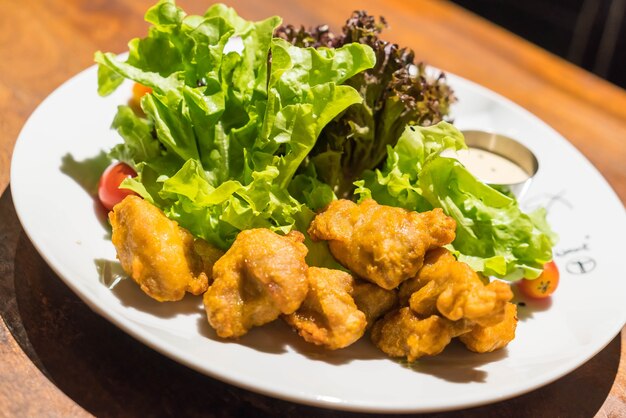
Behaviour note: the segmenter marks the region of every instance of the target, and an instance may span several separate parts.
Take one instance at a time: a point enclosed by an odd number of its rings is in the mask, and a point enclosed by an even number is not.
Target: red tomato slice
[[[120,189],[119,187],[124,179],[136,177],[137,175],[133,168],[124,163],[117,163],[108,167],[103,173],[100,179],[98,187],[98,197],[102,204],[106,209],[111,210],[115,205],[123,200],[127,195],[136,195],[133,191],[126,189]]]
[[[560,276],[559,271],[554,261],[545,264],[543,273],[538,278],[530,280],[524,279],[518,282],[518,287],[523,294],[528,297],[537,299],[546,298],[552,295],[558,286]]]

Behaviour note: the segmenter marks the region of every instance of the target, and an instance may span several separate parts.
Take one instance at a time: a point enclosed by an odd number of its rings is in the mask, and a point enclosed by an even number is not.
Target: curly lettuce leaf
[[[110,153],[111,157],[120,161],[124,162],[132,167],[136,167],[138,163],[154,158],[160,155],[160,142],[152,135],[153,125],[149,120],[137,116],[129,106],[119,106],[117,113],[112,123],[111,127],[117,131],[124,141],[113,148]]]
[[[446,122],[441,122],[430,127],[407,126],[398,141],[395,147],[387,146],[387,157],[382,170],[368,170],[363,173],[362,179],[356,182],[357,188],[354,193],[360,195],[360,199],[369,198],[374,198],[378,203],[422,212],[433,209],[433,204],[426,199],[418,181],[419,174],[426,163],[436,157],[444,150],[449,148],[456,150],[466,148],[464,140],[461,134],[454,126]]]
[[[455,99],[442,73],[434,77],[427,74],[425,66],[414,62],[414,52],[382,39],[380,35],[386,24],[382,16],[378,21],[372,16],[363,11],[355,11],[346,22],[340,34],[333,34],[325,24],[309,29],[285,25],[277,28],[276,35],[298,46],[312,46],[320,49],[326,47],[337,48],[355,41],[370,46],[376,57],[376,63],[372,68],[357,74],[347,80],[346,84],[355,88],[363,98],[363,102],[350,107],[325,127],[310,156],[310,162],[315,165],[320,179],[328,184],[342,197],[350,196],[353,190],[353,181],[361,177],[364,170],[377,168],[385,159],[387,145],[394,146],[408,124],[431,125],[440,121],[448,114],[450,105]]]
[[[305,158],[310,152],[323,128],[338,115],[351,105],[362,102],[362,98],[355,89],[340,84],[357,73],[373,66],[375,61],[372,50],[359,44],[351,44],[335,49],[323,48],[317,49],[296,47],[280,39],[274,39],[272,43],[272,61],[270,78],[268,85],[268,101],[263,128],[254,148],[260,155],[273,154],[272,163],[279,167],[281,172],[276,181],[283,187],[287,186],[294,174]]]
[[[334,200],[337,199],[332,189],[329,185],[318,180],[313,166],[309,166],[306,171],[295,176],[289,185],[288,190],[291,195],[307,207],[314,211],[321,210]]]
[[[529,216],[521,211],[516,200],[501,193],[478,180],[457,161],[451,158],[440,157],[433,160],[424,167],[419,179],[419,183],[427,200],[437,207],[441,207],[457,221],[456,239],[453,243],[454,248],[459,254],[459,259],[468,263],[475,270],[506,279],[535,278],[543,271],[543,265],[552,259],[553,236],[544,232],[545,223],[539,213]]]

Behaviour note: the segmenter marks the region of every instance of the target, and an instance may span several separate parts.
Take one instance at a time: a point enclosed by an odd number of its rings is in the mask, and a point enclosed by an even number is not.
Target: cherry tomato
[[[145,94],[148,94],[152,92],[152,88],[146,86],[139,83],[134,83],[132,91],[134,100],[138,103]]]
[[[100,179],[98,187],[98,196],[102,204],[106,209],[111,210],[118,203],[123,200],[126,196],[136,194],[132,191],[127,189],[120,189],[119,187],[122,181],[127,178],[131,178],[137,176],[137,173],[131,167],[124,163],[117,163],[108,167],[103,173]]]
[[[545,264],[543,273],[538,278],[530,280],[524,279],[518,282],[518,287],[523,294],[531,298],[545,298],[551,296],[558,286],[560,274],[554,261]]]

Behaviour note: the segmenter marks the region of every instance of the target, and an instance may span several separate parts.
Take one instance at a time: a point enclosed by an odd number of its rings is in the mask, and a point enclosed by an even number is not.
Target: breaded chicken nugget
[[[407,307],[391,311],[373,325],[371,338],[375,345],[391,357],[406,357],[410,363],[423,356],[433,356],[441,353],[453,338],[468,331],[464,321],[456,323],[436,315],[421,317],[417,315]]]
[[[372,283],[357,279],[354,283],[353,288],[352,296],[359,310],[364,313],[367,321],[367,328],[371,327],[377,319],[381,317],[396,307],[398,299],[396,291],[384,289]]]
[[[297,231],[284,236],[262,228],[241,231],[233,244],[223,257],[216,262],[213,268],[213,283],[205,294],[203,300],[210,325],[215,329],[218,336],[226,338],[243,336],[250,328],[273,321],[281,314],[290,314],[298,309],[306,296],[309,287],[306,272],[308,267],[304,260],[308,250],[303,243],[304,236]]]
[[[457,261],[453,255],[445,249],[441,248],[430,251],[426,256],[424,265],[415,277],[404,282],[399,290],[401,302],[405,302],[409,298],[408,302],[412,310],[418,314],[424,316],[435,314],[440,314],[450,320],[457,321],[463,319],[472,321],[478,325],[485,326],[495,325],[504,319],[506,305],[513,295],[509,285],[498,280],[485,285],[480,278],[467,264]]]
[[[471,331],[458,337],[469,350],[479,353],[491,352],[503,348],[515,338],[515,333],[518,320],[517,315],[517,305],[510,303],[506,304],[504,320],[494,325],[485,327],[481,326],[475,326]]]
[[[348,200],[337,200],[330,203],[326,209],[315,217],[308,230],[313,240],[327,240],[332,254],[340,263],[360,277],[372,282],[385,289],[393,289],[405,280],[415,275],[422,265],[425,252],[432,248],[439,247],[450,243],[454,240],[456,224],[454,220],[446,215],[438,208],[428,212],[420,213],[378,204],[371,198],[358,205]]]
[[[112,226],[112,241],[123,269],[141,288],[146,294],[159,301],[174,301],[182,299],[186,291],[195,294],[201,294],[207,289],[213,263],[223,252],[201,240],[195,240],[189,232],[165,216],[161,210],[148,202],[136,196],[129,196],[117,204],[109,214],[109,219]],[[195,247],[202,248],[202,256],[195,251]]]
[[[346,347],[359,339],[364,333],[366,326],[366,315],[358,309],[351,295],[353,289],[354,279],[350,274],[342,271],[324,268],[310,267],[307,273],[310,288],[306,297],[300,308],[295,312],[284,317],[285,321],[291,325],[305,340],[314,344],[323,346],[332,350]]]

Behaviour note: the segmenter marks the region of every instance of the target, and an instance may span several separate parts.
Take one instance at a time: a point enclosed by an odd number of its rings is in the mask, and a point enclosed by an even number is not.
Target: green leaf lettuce
[[[340,48],[300,48],[272,36],[280,21],[277,16],[254,23],[243,19],[232,9],[220,4],[212,6],[203,16],[188,16],[170,0],[163,0],[146,12],[146,19],[151,25],[147,37],[130,41],[128,58],[124,60],[110,53],[96,53],[95,58],[99,65],[99,92],[104,95],[112,93],[125,78],[149,86],[153,91],[141,99],[142,116],[127,106],[120,107],[112,125],[125,141],[110,152],[112,156],[137,168],[138,176],[122,184],[158,206],[171,218],[193,233],[224,249],[228,248],[240,230],[262,226],[285,234],[294,227],[306,231],[305,221],[315,215],[304,202],[315,202],[315,207],[322,207],[336,197],[326,186],[302,173],[297,175],[297,199],[290,193],[296,172],[312,149],[322,129],[346,108],[363,100],[356,90],[341,83],[375,64],[375,57],[370,47],[358,44],[348,44]],[[229,40],[237,40],[243,46],[239,52],[224,50]]]

